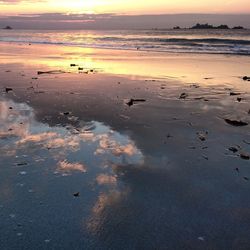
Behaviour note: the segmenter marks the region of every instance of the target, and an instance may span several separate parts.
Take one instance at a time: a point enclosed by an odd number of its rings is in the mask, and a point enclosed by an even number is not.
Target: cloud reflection
[[[117,176],[105,174],[101,174],[97,176],[96,180],[99,185],[116,185],[117,181]]]
[[[114,208],[120,204],[123,199],[125,199],[129,192],[128,188],[122,191],[112,189],[112,190],[109,191],[105,193],[101,193],[92,209],[90,218],[87,222],[87,227],[88,231],[94,234],[96,234],[101,231],[104,226],[105,226],[107,218],[107,208],[111,209],[112,207]]]
[[[68,178],[75,178],[71,173],[80,174],[84,174],[84,178],[98,187],[91,196],[93,202],[87,222],[84,226],[89,232],[94,233],[99,228],[103,226],[106,208],[119,205],[123,199],[127,196],[129,188],[124,186],[116,173],[115,165],[124,166],[127,164],[142,164],[144,160],[142,152],[138,149],[133,141],[127,136],[113,130],[109,127],[99,122],[89,122],[79,121],[77,127],[67,124],[59,125],[52,127],[47,124],[37,121],[35,115],[34,110],[26,104],[19,104],[9,100],[0,100],[0,154],[5,156],[7,160],[21,160],[20,154],[28,157],[23,159],[29,161],[28,167],[40,166],[53,174],[65,176]]]
[[[20,150],[24,153],[29,154],[32,156],[38,155],[42,152],[46,154],[46,159],[51,159],[55,162],[54,166],[57,166],[57,171],[62,173],[73,171],[86,172],[87,166],[92,165],[93,158],[99,167],[103,166],[104,161],[112,164],[137,163],[143,162],[143,156],[141,152],[130,138],[115,131],[101,123],[93,121],[88,123],[79,120],[78,128],[70,125],[66,125],[50,127],[49,125],[37,121],[34,114],[34,110],[26,104],[16,103],[10,100],[0,99],[0,120],[1,124],[0,131],[0,152],[6,155],[11,156],[17,155]],[[116,183],[115,177],[109,177],[104,174],[97,177],[98,184]],[[87,159],[86,165],[81,162]],[[69,163],[66,159],[71,159]]]
[[[61,172],[66,173],[73,171],[77,171],[85,173],[86,171],[87,173],[87,169],[86,166],[80,163],[70,163],[65,160],[63,161],[58,162],[57,169],[57,171]]]

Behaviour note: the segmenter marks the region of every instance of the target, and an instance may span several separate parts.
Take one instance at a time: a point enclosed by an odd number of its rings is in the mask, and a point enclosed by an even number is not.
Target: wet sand
[[[1,249],[193,249],[249,249],[250,219],[250,161],[248,157],[250,153],[250,82],[241,80],[243,76],[249,75],[250,58],[242,56],[171,54],[72,48],[56,46],[15,44],[1,44],[0,61],[0,167],[0,235]],[[234,126],[225,121],[241,121],[246,126]],[[132,99],[142,99],[146,102],[136,102],[131,106],[127,105]],[[37,75],[38,71],[47,73]]]

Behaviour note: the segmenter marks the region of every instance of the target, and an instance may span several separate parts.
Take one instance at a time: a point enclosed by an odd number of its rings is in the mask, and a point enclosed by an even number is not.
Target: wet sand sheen
[[[250,152],[250,125],[239,127],[228,123],[224,120],[249,122],[250,84],[241,78],[247,74],[248,57],[200,56],[179,56],[133,52],[124,52],[91,50],[87,52],[67,49],[53,46],[26,46],[6,45],[1,54],[0,140],[1,190],[0,200],[1,240],[4,249],[11,249],[18,246],[25,248],[47,248],[66,249],[70,248],[103,249],[225,249],[248,249],[250,227],[249,194],[250,162],[246,157]],[[37,71],[61,70],[63,74],[37,74]],[[146,102],[136,102],[129,106],[131,99],[142,99]],[[145,64],[153,66],[150,72]],[[6,87],[13,89],[6,93]],[[179,69],[171,72],[172,67]]]

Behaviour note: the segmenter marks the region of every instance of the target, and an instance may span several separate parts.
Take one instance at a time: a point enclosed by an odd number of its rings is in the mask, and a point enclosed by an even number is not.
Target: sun
[[[99,0],[70,0],[72,1],[65,0],[61,0],[60,3],[60,8],[66,11],[66,12],[70,12],[89,13],[94,13],[98,11],[96,10],[101,10],[101,8],[104,4],[105,6],[105,1]],[[58,1],[53,1],[54,4],[58,5]]]

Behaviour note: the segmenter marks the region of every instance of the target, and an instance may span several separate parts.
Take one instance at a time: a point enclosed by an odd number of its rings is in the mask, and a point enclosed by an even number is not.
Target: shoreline
[[[147,52],[142,51],[102,49],[90,48],[72,47],[57,45],[40,45],[16,44],[2,43],[2,50],[0,54],[4,64],[23,63],[23,57],[27,61],[23,65],[31,63],[33,65],[40,65],[43,69],[71,71],[75,69],[69,66],[73,63],[85,68],[94,68],[103,72],[112,74],[134,76],[145,78],[149,77],[159,79],[174,78],[185,81],[200,81],[204,82],[204,78],[224,78],[223,83],[227,81],[232,84],[236,77],[241,78],[248,74],[248,69],[247,64],[250,63],[250,57],[246,56],[234,55],[208,54],[169,53]],[[215,82],[211,79],[207,79],[206,83]]]
[[[200,52],[194,51],[196,52],[178,51],[174,51],[168,50],[170,51],[162,50],[150,50],[139,48],[141,49],[135,48],[119,48],[91,46],[86,46],[76,45],[78,44],[73,45],[67,44],[69,45],[57,43],[59,44],[54,43],[38,42],[31,42],[19,41],[21,42],[13,41],[0,41],[0,44],[4,44],[25,45],[29,45],[29,46],[33,45],[56,46],[77,48],[86,49],[108,50],[119,51],[127,51],[136,52],[141,51],[139,52],[156,53],[171,54],[176,55],[180,54],[187,55],[210,55],[235,56],[246,57],[250,56],[250,54],[248,53],[226,53],[210,52],[212,53],[206,52]]]

